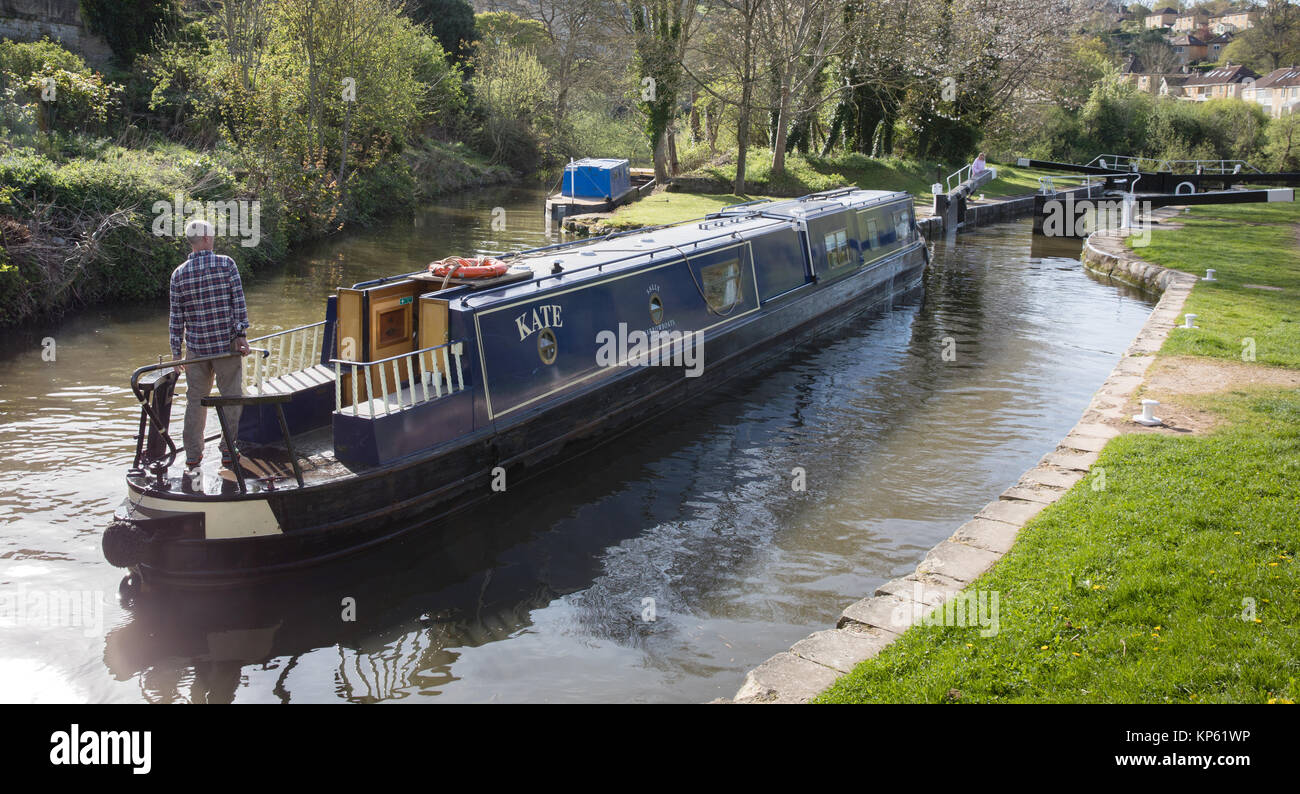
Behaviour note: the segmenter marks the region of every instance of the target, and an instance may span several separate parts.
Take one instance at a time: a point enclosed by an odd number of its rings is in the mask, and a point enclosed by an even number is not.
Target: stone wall
[[[0,37],[20,41],[33,41],[46,37],[58,42],[68,49],[81,55],[93,66],[103,66],[112,54],[103,39],[87,30],[81,16],[79,0],[0,0]]]

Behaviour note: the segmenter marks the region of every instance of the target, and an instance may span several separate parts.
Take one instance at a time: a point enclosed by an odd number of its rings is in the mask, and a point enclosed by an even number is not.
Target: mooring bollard
[[[1142,413],[1138,415],[1134,415],[1132,419],[1135,422],[1147,426],[1154,426],[1163,424],[1162,420],[1154,415],[1154,408],[1160,403],[1156,400],[1150,399],[1145,399],[1141,401],[1142,407]]]
[[[1214,269],[1206,269],[1206,276],[1200,280],[1204,281],[1212,282],[1217,280],[1215,276],[1217,271]]]
[[[1184,329],[1196,329],[1199,327],[1194,324],[1194,322],[1198,315],[1191,313],[1187,313],[1185,316],[1185,322]]]

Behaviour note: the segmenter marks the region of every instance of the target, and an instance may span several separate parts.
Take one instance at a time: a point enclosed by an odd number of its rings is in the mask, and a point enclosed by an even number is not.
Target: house
[[[1211,31],[1219,34],[1226,32],[1233,33],[1248,29],[1256,25],[1259,20],[1259,9],[1247,8],[1229,12],[1209,20],[1209,27]]]
[[[1183,94],[1183,85],[1189,75],[1182,73],[1169,74],[1161,75],[1158,86],[1158,95],[1164,97],[1182,98]]]
[[[1268,117],[1276,118],[1293,113],[1300,104],[1300,68],[1294,65],[1276,70],[1250,84],[1244,86],[1241,93],[1244,100],[1260,104]]]
[[[1167,39],[1168,43],[1174,50],[1180,64],[1184,65],[1205,59],[1208,49],[1206,43],[1194,35],[1186,34]]]
[[[1207,26],[1209,19],[1209,14],[1198,8],[1177,16],[1172,26],[1174,31],[1187,34],[1193,33]]]
[[[1152,29],[1168,28],[1172,27],[1178,18],[1179,14],[1177,10],[1171,7],[1167,7],[1159,11],[1154,11],[1145,18],[1145,28]]]
[[[1259,77],[1257,73],[1241,65],[1228,65],[1203,72],[1189,74],[1182,84],[1182,98],[1195,101],[1206,101],[1210,99],[1233,98],[1240,98],[1242,89],[1250,85],[1249,81]]]
[[[1207,59],[1212,62],[1217,62],[1228,44],[1233,40],[1234,36],[1231,32],[1225,32],[1206,40],[1207,50]]]
[[[1145,93],[1162,96],[1181,96],[1181,86],[1183,82],[1189,75],[1185,72],[1162,73],[1158,72],[1147,72],[1143,64],[1136,54],[1131,54],[1121,68],[1120,80]]]

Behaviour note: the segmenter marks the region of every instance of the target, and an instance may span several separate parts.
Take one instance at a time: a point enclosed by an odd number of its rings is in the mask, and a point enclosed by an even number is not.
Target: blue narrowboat
[[[195,481],[182,477],[168,429],[178,361],[140,367],[131,378],[141,409],[135,459],[126,476],[128,495],[103,535],[104,556],[145,583],[186,587],[231,586],[359,551],[488,499],[519,478],[533,476],[791,349],[794,345],[918,287],[929,256],[907,193],[848,188],[795,199],[738,204],[698,220],[506,254],[488,262],[436,267],[342,287],[327,299],[323,321],[251,340],[243,397],[209,397],[226,438],[238,437],[240,463]],[[242,409],[237,428],[225,415],[237,403]]]

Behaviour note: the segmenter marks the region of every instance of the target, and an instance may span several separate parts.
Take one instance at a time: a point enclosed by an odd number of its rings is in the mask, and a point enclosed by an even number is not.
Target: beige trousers
[[[242,364],[240,355],[227,358],[187,365],[184,371],[187,383],[185,417],[183,435],[187,466],[197,464],[202,458],[208,410],[199,401],[211,393],[214,377],[220,394],[224,396],[242,396]],[[227,406],[222,409],[233,434],[237,435],[242,406]],[[223,456],[227,453],[224,437],[220,445]]]

